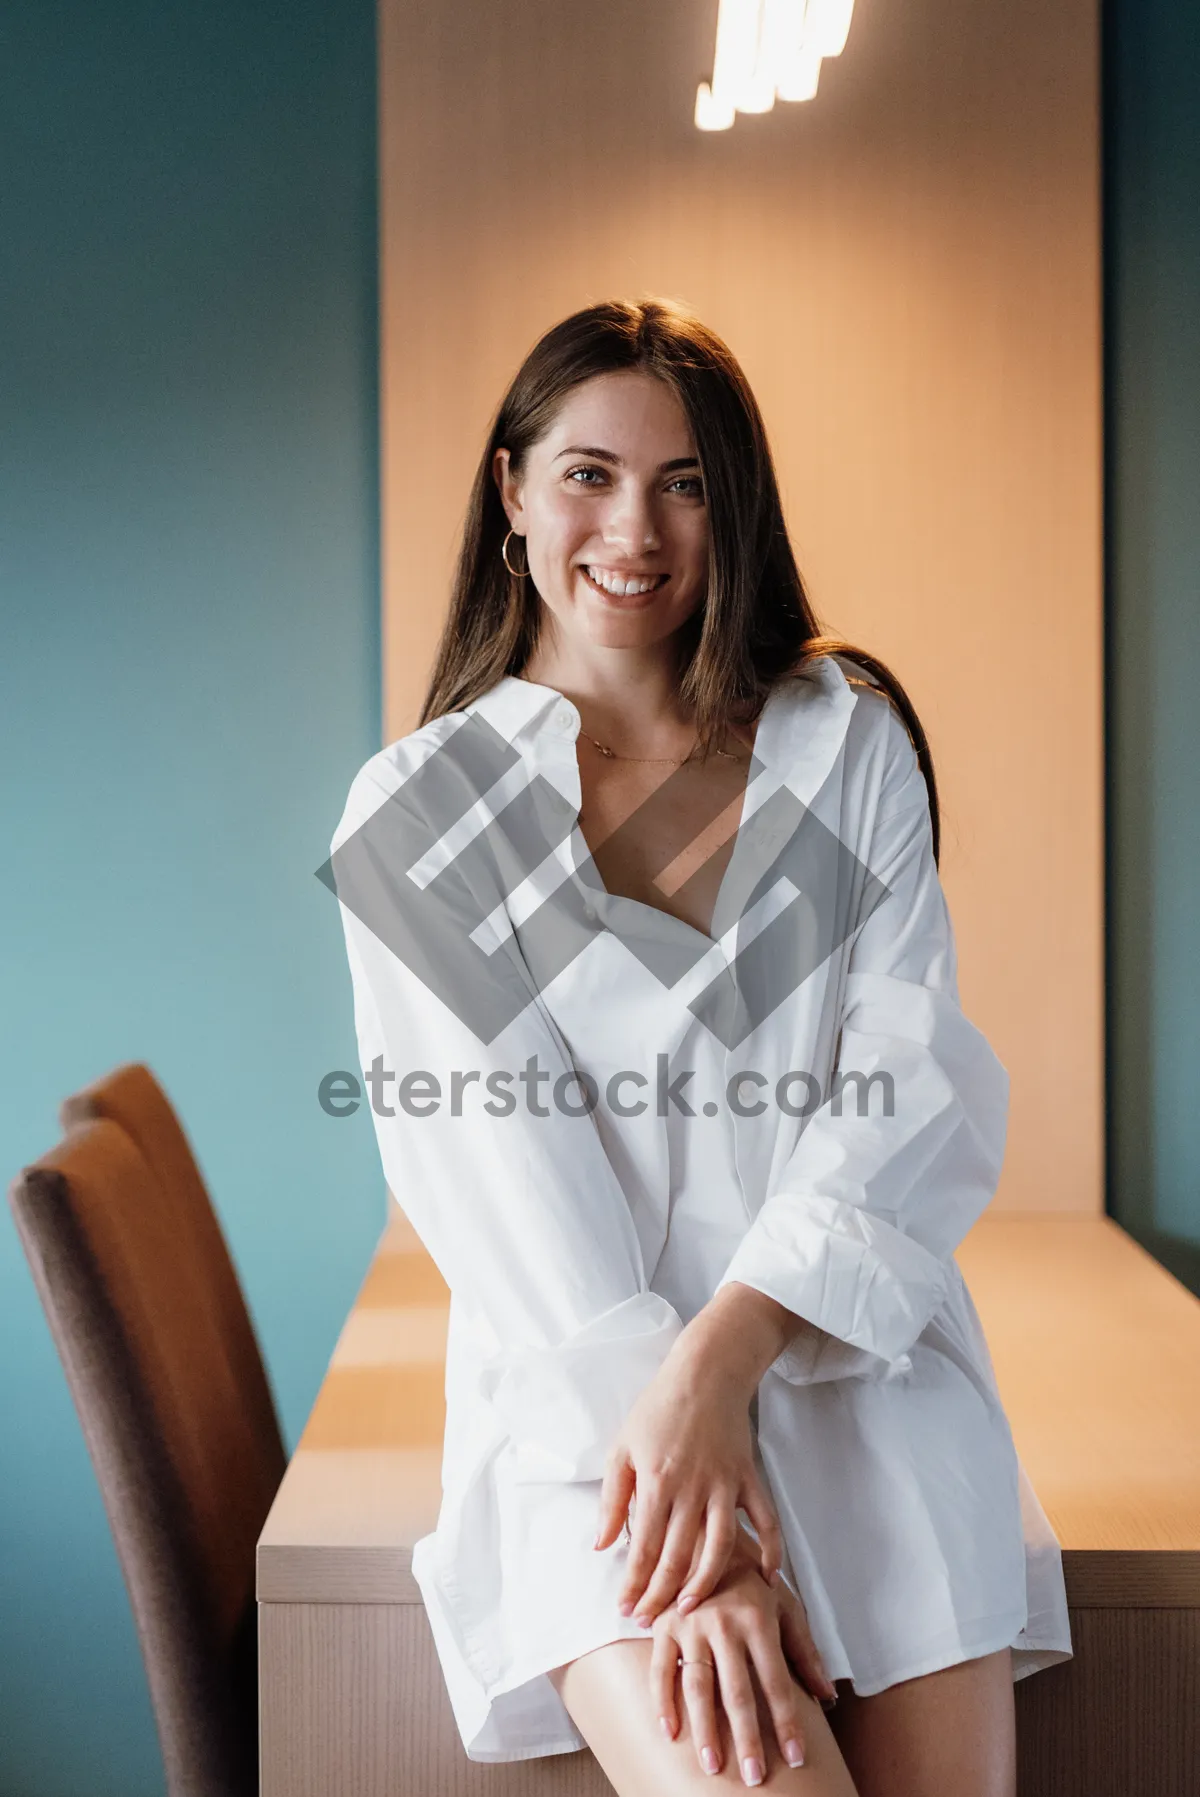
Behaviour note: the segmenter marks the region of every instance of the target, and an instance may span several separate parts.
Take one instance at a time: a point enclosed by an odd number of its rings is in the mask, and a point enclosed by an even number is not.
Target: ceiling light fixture
[[[840,54],[847,40],[855,0],[720,0],[712,80],[698,85],[694,124],[704,130],[729,129],[737,112],[760,113],[771,110],[776,98],[795,102],[815,97],[822,59]]]

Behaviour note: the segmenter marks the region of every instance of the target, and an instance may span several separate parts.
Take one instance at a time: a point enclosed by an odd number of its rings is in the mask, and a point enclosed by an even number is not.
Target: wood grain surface
[[[1200,1563],[1200,1303],[1108,1218],[985,1215],[957,1256],[981,1317],[1019,1454],[1062,1545],[1072,1605],[1195,1603]],[[259,1546],[259,1596],[274,1601],[321,1601],[314,1592],[360,1601],[372,1575],[350,1573],[356,1547],[393,1571],[380,1587],[380,1601],[396,1601],[396,1569],[437,1519],[444,1396],[439,1340],[444,1343],[446,1308],[429,1301],[444,1285],[407,1220],[393,1204],[392,1217],[343,1333]],[[348,1583],[344,1588],[322,1558],[327,1547]],[[365,1325],[372,1356],[363,1364]]]
[[[1076,1658],[1017,1682],[1022,1797],[1192,1797],[1200,1787],[1196,1734],[1200,1689],[1200,1483],[1195,1430],[1200,1408],[1200,1304],[1107,1218],[991,1215],[973,1229],[958,1256],[983,1321],[1017,1446],[1062,1544]],[[609,1784],[589,1752],[493,1766],[475,1765],[463,1756],[411,1562],[412,1546],[435,1525],[440,1496],[441,1381],[447,1308],[432,1301],[441,1282],[410,1225],[395,1207],[260,1541],[258,1558],[263,1797],[455,1797],[481,1791],[607,1797]]]

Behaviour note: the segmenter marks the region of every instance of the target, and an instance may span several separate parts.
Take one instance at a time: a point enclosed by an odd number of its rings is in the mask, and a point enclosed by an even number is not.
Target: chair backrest
[[[253,1419],[273,1491],[278,1485],[286,1464],[286,1454],[265,1366],[238,1276],[201,1170],[176,1110],[150,1068],[141,1063],[126,1063],[61,1102],[59,1119],[66,1131],[88,1120],[105,1117],[117,1123],[136,1144],[175,1209],[178,1238],[202,1275],[242,1401]],[[274,1456],[266,1450],[274,1443]]]
[[[179,1225],[185,1206],[154,1172],[125,1130],[102,1117],[79,1124],[56,1147],[20,1173],[9,1189],[10,1202],[82,1424],[121,1561],[142,1649],[171,1797],[251,1797],[257,1790],[255,1549],[278,1482],[278,1431],[263,1433],[258,1407],[247,1403],[213,1297],[209,1264],[194,1252],[195,1235]]]

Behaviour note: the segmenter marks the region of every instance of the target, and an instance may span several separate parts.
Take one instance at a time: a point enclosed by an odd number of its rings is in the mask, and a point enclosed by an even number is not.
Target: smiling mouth
[[[611,576],[614,585],[606,585],[596,578],[591,567],[584,565],[580,570],[589,586],[611,603],[627,606],[634,606],[647,602],[671,577],[665,573],[649,576]]]

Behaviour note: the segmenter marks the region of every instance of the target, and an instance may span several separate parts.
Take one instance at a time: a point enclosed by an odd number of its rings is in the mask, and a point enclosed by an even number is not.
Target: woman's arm
[[[766,1370],[803,1334],[813,1332],[811,1325],[770,1296],[739,1282],[724,1283],[683,1332],[680,1344],[702,1369],[720,1364],[749,1404]]]
[[[491,1353],[484,1374],[485,1390],[515,1445],[522,1478],[572,1481],[600,1479],[608,1446],[637,1396],[666,1357],[683,1324],[669,1301],[649,1290],[631,1210],[590,1115],[571,1116],[552,1101],[554,1080],[574,1073],[564,1043],[541,1002],[516,944],[480,951],[469,934],[492,900],[476,864],[459,885],[453,867],[436,885],[417,886],[407,874],[423,839],[414,769],[379,755],[359,771],[332,841],[331,863],[345,933],[361,1066],[379,1068],[372,1118],[387,1184]],[[457,958],[453,973],[468,976],[480,1018],[510,1019],[487,1043],[412,969],[423,954]],[[531,1065],[545,1078],[523,1079]]]
[[[640,1564],[660,1462],[680,1426],[681,1402],[628,1436],[628,1421],[682,1332],[681,1318],[666,1299],[649,1290],[630,1206],[590,1114],[571,1115],[549,1100],[558,1079],[574,1080],[574,1067],[515,941],[476,945],[478,921],[503,907],[497,872],[486,854],[461,869],[452,860],[422,888],[410,878],[412,865],[436,866],[439,827],[423,816],[422,786],[391,758],[413,750],[404,742],[360,770],[333,840],[330,871],[341,903],[361,1064],[377,1070],[371,1111],[386,1179],[448,1284],[493,1350],[483,1372],[483,1389],[514,1448],[518,1477],[539,1482],[601,1480],[614,1442],[623,1435],[624,1504],[606,1486],[615,1539],[636,1489],[640,1505],[634,1528]],[[711,1512],[732,1533],[740,1503],[760,1533],[764,1577],[779,1564],[778,1525],[753,1459],[745,1397],[725,1428],[712,1434],[712,1408],[692,1379],[689,1412],[702,1425],[687,1435],[690,1508],[676,1514],[672,1545],[686,1537],[686,1556],[673,1590],[690,1563],[698,1519]],[[465,993],[472,1022],[489,1018],[495,1033],[485,1042],[457,1013]],[[532,1065],[540,1074],[530,1103],[519,1100],[521,1074]],[[451,788],[449,811],[469,809],[474,788]]]
[[[907,1352],[947,1295],[950,1257],[994,1194],[1004,1156],[1009,1096],[1008,1073],[959,1004],[954,933],[933,855],[927,790],[907,734],[889,710],[889,757],[871,849],[870,866],[889,891],[860,928],[849,953],[836,1073],[870,1079],[868,1115],[859,1115],[858,1088],[853,1077],[813,1113],[721,1279],[754,1287],[812,1325],[787,1344],[772,1369],[795,1384],[844,1377],[886,1378],[907,1368]]]
[[[927,790],[907,733],[889,711],[888,756],[869,862],[889,891],[861,926],[850,950],[840,1027],[837,1072],[885,1075],[893,1084],[892,1114],[883,1114],[877,1088],[867,1116],[859,1116],[855,1081],[813,1113],[727,1267],[708,1306],[690,1323],[638,1406],[671,1415],[674,1386],[708,1392],[712,1429],[740,1428],[743,1409],[766,1370],[797,1384],[851,1377],[882,1379],[907,1369],[909,1350],[946,1295],[949,1257],[994,1192],[1003,1157],[1008,1103],[1008,1074],[959,1006],[953,931],[933,856]],[[707,1551],[680,1589],[645,1554],[631,1559],[627,1593],[638,1612],[655,1615],[679,1593],[679,1609],[706,1596],[723,1570],[719,1551]],[[605,1530],[624,1494],[618,1468],[605,1491]],[[648,1542],[661,1538],[660,1518],[641,1518]]]

